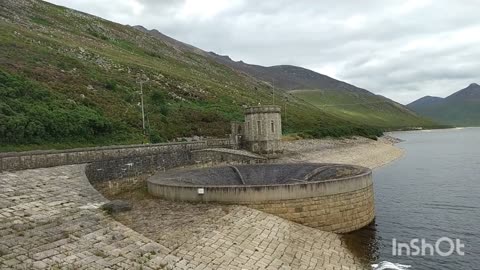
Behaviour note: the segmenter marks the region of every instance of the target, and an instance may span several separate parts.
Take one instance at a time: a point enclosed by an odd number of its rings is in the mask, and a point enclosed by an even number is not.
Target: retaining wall
[[[132,156],[121,158],[109,159],[92,162],[86,166],[86,175],[93,186],[103,194],[108,196],[113,195],[140,187],[145,186],[145,181],[149,176],[155,172],[177,167],[192,166],[209,166],[213,164],[230,164],[257,163],[267,161],[261,157],[229,152],[225,148],[197,150],[193,150],[189,147],[181,148],[168,148],[161,152],[157,152],[153,154]]]
[[[350,232],[361,228],[372,222],[374,218],[374,202],[373,185],[371,171],[370,170],[359,175],[331,180],[280,185],[206,186],[188,186],[164,185],[148,181],[147,184],[150,194],[174,201],[213,202],[244,205],[276,215],[298,223],[328,231],[340,233]],[[199,194],[199,189],[203,189],[203,194]]]
[[[224,164],[232,163],[239,164],[252,164],[268,162],[266,158],[261,156],[249,153],[241,153],[237,151],[224,151],[220,149],[204,149],[202,150],[196,150],[192,151],[192,157],[196,163],[207,165],[212,164]]]
[[[105,147],[85,148],[62,150],[34,151],[22,152],[0,153],[0,172],[5,171],[13,171],[27,169],[40,168],[76,164],[80,164],[101,161],[123,158],[142,156],[150,156],[165,152],[180,151],[189,151],[208,148],[220,147],[231,148],[232,146],[229,139],[216,139],[206,141],[179,143],[168,143],[160,144],[138,145],[114,146]]]

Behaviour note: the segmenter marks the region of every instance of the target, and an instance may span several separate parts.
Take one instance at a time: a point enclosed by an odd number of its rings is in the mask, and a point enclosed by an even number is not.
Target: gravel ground
[[[403,156],[404,151],[394,145],[399,140],[390,136],[386,136],[376,140],[378,141],[360,137],[356,137],[349,139],[325,139],[303,140],[284,142],[284,153],[278,162],[308,162],[331,163],[336,163],[356,165],[367,167],[372,169],[380,167],[393,161]]]

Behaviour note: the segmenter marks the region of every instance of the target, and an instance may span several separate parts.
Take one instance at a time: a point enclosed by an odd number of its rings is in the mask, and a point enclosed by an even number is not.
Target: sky
[[[406,104],[426,95],[445,97],[475,82],[480,84],[480,3],[476,0],[350,0],[328,1],[304,0],[118,0],[48,0],[53,3],[75,9],[123,24],[141,25],[149,29],[156,29],[169,36],[207,51],[230,56],[233,60],[268,66],[286,64],[301,66],[385,96],[401,103]]]

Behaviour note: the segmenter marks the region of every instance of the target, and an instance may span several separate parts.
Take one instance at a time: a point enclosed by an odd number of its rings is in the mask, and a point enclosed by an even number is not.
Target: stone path
[[[89,183],[83,172],[85,166],[65,166],[52,168],[20,171],[13,173],[0,173],[0,269],[142,269],[146,269],[150,266],[154,268],[165,265],[172,256],[167,257],[169,250],[147,238],[120,224],[96,208],[106,201]]]
[[[140,227],[134,231],[118,222],[97,207],[107,200],[91,186],[85,176],[83,164],[0,174],[0,269],[216,269],[364,269],[340,241],[340,236],[299,225],[265,213],[243,207],[231,207],[226,211],[217,212],[218,218],[208,224],[192,224],[192,229],[183,237],[181,242],[172,243],[173,236],[169,238],[154,236],[175,231],[176,226],[170,226],[163,231],[160,226],[157,231],[143,232]],[[202,226],[208,226],[206,230],[201,230]],[[150,225],[155,226],[154,219]]]

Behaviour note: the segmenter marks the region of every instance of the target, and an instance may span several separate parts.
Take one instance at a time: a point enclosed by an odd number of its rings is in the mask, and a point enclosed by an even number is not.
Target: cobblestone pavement
[[[148,269],[166,265],[169,259],[178,260],[172,256],[167,256],[170,251],[166,248],[122,225],[112,219],[96,207],[106,201],[89,183],[84,174],[84,166],[78,165],[42,169],[28,170],[11,173],[0,173],[0,269]]]
[[[363,269],[352,254],[344,247],[338,235],[302,226],[262,212],[243,207],[236,207],[204,209],[195,207],[197,214],[207,213],[206,222],[194,223],[195,219],[179,219],[177,223],[188,222],[192,225],[188,231],[183,231],[183,237],[175,233],[175,223],[158,223],[169,225],[169,228],[158,226],[153,218],[148,225],[159,230],[147,232],[133,226],[137,232],[120,223],[97,208],[107,200],[91,186],[85,176],[83,164],[51,168],[28,170],[11,173],[0,173],[0,269],[206,269]],[[175,211],[171,211],[164,216],[172,216]],[[177,220],[183,212],[176,212]],[[163,238],[154,235],[166,235],[172,235]],[[182,241],[173,241],[177,236]]]
[[[199,266],[209,269],[338,269],[363,269],[360,262],[354,257],[346,247],[339,235],[322,231],[294,223],[272,215],[245,207],[208,204],[175,203],[151,197],[143,192],[139,191],[120,195],[112,198],[130,201],[133,207],[132,211],[122,213],[115,216],[116,220],[171,249],[173,254],[178,257],[184,258],[187,268]]]

